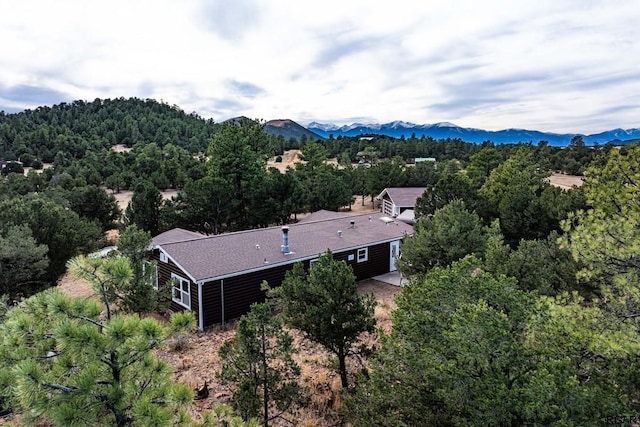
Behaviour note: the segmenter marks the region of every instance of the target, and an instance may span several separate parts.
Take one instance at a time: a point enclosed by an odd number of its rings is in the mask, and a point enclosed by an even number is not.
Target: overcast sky
[[[153,98],[219,122],[238,115],[267,120],[288,118],[306,126],[311,121],[336,124],[379,123],[401,120],[421,124],[449,121],[461,126],[491,130],[522,128],[556,132],[593,133],[615,128],[640,128],[640,3],[636,0],[481,0],[339,0],[312,1],[298,0],[108,0],[0,0],[0,110],[11,113],[43,105],[99,98]]]

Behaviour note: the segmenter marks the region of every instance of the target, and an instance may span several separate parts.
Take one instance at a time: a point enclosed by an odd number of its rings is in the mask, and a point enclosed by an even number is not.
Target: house
[[[357,215],[351,215],[325,211],[318,211],[298,223],[283,227],[273,227],[209,236],[181,229],[172,229],[153,238],[152,258],[158,263],[158,279],[162,284],[173,278],[171,309],[176,310],[192,310],[196,316],[199,330],[239,317],[249,311],[251,303],[264,301],[266,295],[260,286],[264,280],[272,287],[279,286],[295,262],[302,262],[306,269],[311,268],[321,254],[330,249],[336,259],[343,260],[352,267],[358,281],[396,270],[395,263],[399,253],[400,239],[413,232],[411,226],[380,213]]]
[[[2,175],[6,175],[10,173],[17,173],[22,174],[24,171],[24,166],[23,162],[19,161],[0,161],[0,172]]]
[[[391,188],[386,188],[375,198],[381,201],[381,211],[386,215],[396,218],[405,210],[412,210],[414,209],[417,198],[422,196],[427,187],[389,187]]]

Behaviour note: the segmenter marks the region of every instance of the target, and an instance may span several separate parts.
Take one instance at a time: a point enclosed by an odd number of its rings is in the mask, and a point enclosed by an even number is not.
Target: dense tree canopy
[[[584,188],[589,209],[578,211],[565,222],[566,235],[564,241],[570,248],[577,260],[585,265],[580,276],[594,283],[600,290],[599,294],[608,298],[621,296],[624,300],[625,311],[631,309],[630,315],[635,316],[640,305],[640,146],[636,145],[622,150],[613,150],[604,164],[593,166],[588,172]]]
[[[485,262],[486,269],[496,275],[502,274],[516,278],[521,289],[529,291],[537,291],[541,294],[556,295],[564,291],[573,291],[578,289],[578,282],[576,276],[578,265],[573,258],[569,249],[560,245],[557,232],[552,231],[546,239],[530,240],[521,240],[517,248],[513,250],[505,242],[495,221],[488,234]]]
[[[531,149],[521,148],[517,153],[507,159],[504,163],[492,170],[492,171],[480,190],[481,194],[487,199],[495,215],[500,218],[501,229],[509,243],[520,238],[534,238],[545,236],[548,231],[544,223],[545,219],[539,202],[539,196],[545,186],[544,179],[547,174],[533,160]]]
[[[21,226],[24,230],[29,229],[33,238],[38,245],[45,245],[48,249],[49,266],[45,275],[46,280],[55,281],[64,270],[66,261],[76,254],[93,249],[102,239],[100,226],[95,222],[81,218],[78,214],[47,198],[28,195],[0,201],[0,234],[6,234],[11,226]]]
[[[402,256],[397,263],[399,270],[407,276],[423,273],[437,265],[445,266],[469,254],[481,256],[484,252],[486,244],[486,238],[484,228],[478,215],[467,210],[464,203],[460,200],[455,200],[435,212],[434,216],[421,218],[414,228],[414,235],[405,237],[401,245]]]
[[[0,237],[0,295],[6,294],[13,300],[22,295],[30,296],[31,292],[30,282],[37,281],[44,277],[49,264],[48,251],[48,246],[36,242],[29,227],[15,225],[8,228]]]
[[[529,425],[601,425],[603,417],[633,413],[635,379],[625,369],[635,370],[638,347],[635,328],[628,324],[612,326],[605,313],[596,307],[583,307],[578,297],[544,298],[518,289],[515,279],[492,275],[484,270],[479,260],[469,257],[445,267],[436,267],[424,277],[409,284],[397,300],[398,308],[393,314],[393,330],[382,341],[382,347],[375,357],[372,369],[347,402],[347,413],[354,423],[360,425]]]
[[[69,201],[69,207],[80,216],[89,220],[96,220],[100,225],[103,231],[116,228],[116,221],[120,220],[121,211],[114,196],[106,193],[104,189],[94,185],[89,185],[85,187],[77,187],[71,190],[67,197]]]

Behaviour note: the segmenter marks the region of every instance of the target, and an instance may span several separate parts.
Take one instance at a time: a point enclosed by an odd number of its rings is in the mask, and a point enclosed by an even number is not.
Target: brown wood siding
[[[340,260],[344,260],[347,264],[351,266],[358,281],[369,278],[389,272],[390,260],[389,262],[390,250],[390,243],[387,242],[368,247],[368,261],[357,263],[357,249],[338,253],[334,253],[334,258]],[[353,261],[348,260],[349,255],[353,255]]]
[[[265,295],[261,288],[261,282],[265,279],[271,287],[276,287],[281,285],[287,271],[294,267],[292,263],[284,266],[277,266],[272,268],[215,281],[205,283],[202,287],[203,317],[203,327],[230,321],[238,318],[248,312],[252,303],[265,301]],[[357,280],[361,280],[389,272],[389,265],[390,243],[384,243],[368,247],[368,261],[357,263],[357,249],[342,252],[334,253],[334,259],[343,260],[352,267]],[[155,250],[154,258],[158,263],[159,282],[163,283],[170,279],[172,272],[186,278],[185,274],[172,262],[165,263],[159,262],[159,256]],[[197,284],[191,283],[191,292],[192,310],[198,318],[198,308]],[[171,308],[177,311],[184,310],[183,306],[172,302]],[[303,262],[305,269],[309,269],[309,259]],[[353,261],[348,261],[349,255],[353,255]]]
[[[188,275],[183,272],[177,265],[170,260],[163,262],[159,260],[159,250],[153,250],[151,258],[152,260],[156,261],[158,268],[158,282],[160,286],[166,284],[171,278],[171,274],[173,273],[189,280]],[[195,316],[197,325],[199,324],[198,285],[190,281],[190,290],[191,310]],[[182,311],[186,309],[184,306],[173,301],[170,302],[170,310],[176,312]],[[168,298],[172,298],[170,294]]]
[[[284,279],[286,271],[292,268],[292,264],[282,266],[277,266],[267,270],[263,270],[225,279],[223,280],[224,296],[224,321],[238,318],[249,311],[251,303],[259,302],[264,302],[265,298],[265,294],[261,289],[261,284],[264,279],[272,287],[280,286]]]
[[[205,328],[208,326],[222,323],[222,304],[220,280],[205,283],[202,287],[203,296],[202,300],[203,306],[203,325]]]

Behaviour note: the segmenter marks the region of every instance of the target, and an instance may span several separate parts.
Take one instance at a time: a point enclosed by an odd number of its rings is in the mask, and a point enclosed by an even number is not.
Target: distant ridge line
[[[487,141],[499,144],[508,143],[537,143],[544,141],[553,146],[568,146],[574,136],[580,136],[586,145],[602,145],[610,143],[618,145],[632,143],[640,139],[640,128],[624,129],[614,129],[594,134],[569,133],[565,134],[523,129],[507,129],[496,131],[491,131],[474,128],[464,128],[449,122],[444,122],[420,125],[402,121],[396,121],[383,124],[366,124],[356,123],[349,125],[340,126],[315,122],[308,123],[307,129],[325,138],[330,137],[347,136],[352,137],[362,135],[384,135],[396,138],[410,138],[413,134],[417,137],[431,137],[435,139],[458,138],[464,141],[478,144]]]

